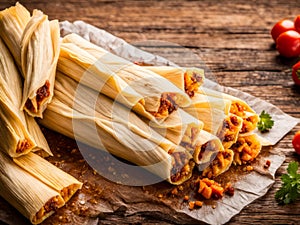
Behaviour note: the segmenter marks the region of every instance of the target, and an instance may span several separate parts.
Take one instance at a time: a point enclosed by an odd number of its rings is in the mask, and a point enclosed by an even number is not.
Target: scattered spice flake
[[[271,161],[270,160],[266,160],[264,167],[266,169],[268,169],[271,165]]]

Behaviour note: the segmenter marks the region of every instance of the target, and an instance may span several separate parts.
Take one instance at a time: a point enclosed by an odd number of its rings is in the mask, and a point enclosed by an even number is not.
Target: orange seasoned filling
[[[243,117],[245,114],[246,108],[242,106],[242,105],[237,102],[235,102],[233,101],[230,108],[230,113],[234,114],[238,116]]]
[[[173,154],[172,152],[173,160],[174,158],[171,174],[171,181],[173,182],[177,182],[183,179],[188,176],[191,172],[192,168],[192,161],[188,159],[187,158],[185,153],[183,152],[174,152]]]
[[[34,112],[36,113],[40,108],[41,103],[47,98],[50,96],[50,82],[47,80],[44,85],[37,90],[36,95],[37,108],[35,108],[30,99],[27,99],[25,106],[29,111]]]
[[[53,211],[56,211],[61,204],[60,200],[59,200],[58,196],[51,198],[50,200],[46,202],[44,206],[37,212],[33,219],[33,222],[37,222],[41,220],[45,215]]]
[[[191,97],[193,97],[195,93],[203,82],[203,77],[202,75],[197,73],[196,71],[191,71],[193,72],[187,72],[184,74],[185,92]]]
[[[160,102],[160,106],[157,112],[153,113],[154,116],[159,118],[164,117],[166,117],[178,108],[177,104],[175,103],[175,99],[176,95],[172,93],[163,93],[161,96]]]
[[[32,147],[32,145],[30,141],[26,139],[19,141],[16,149],[16,153],[20,154],[21,153],[25,152],[26,150]]]
[[[234,157],[234,161],[235,163],[240,165],[249,162],[253,161],[258,155],[261,149],[261,146],[258,140],[257,140],[251,136],[246,136],[248,137],[239,137],[236,143],[232,145],[231,149],[235,152]]]
[[[243,118],[243,123],[242,127],[240,131],[240,133],[246,133],[254,130],[257,126],[258,120],[258,116],[254,115],[252,116],[248,116],[250,117]]]
[[[231,115],[229,118],[224,120],[222,128],[218,133],[217,135],[223,143],[231,142],[235,140],[236,136],[237,135],[239,131],[239,127],[240,123],[238,119],[235,115]]]

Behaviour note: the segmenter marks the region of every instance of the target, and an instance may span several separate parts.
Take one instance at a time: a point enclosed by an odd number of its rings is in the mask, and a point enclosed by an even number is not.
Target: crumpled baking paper
[[[201,209],[189,210],[187,206],[181,208],[177,204],[169,203],[163,203],[169,208],[173,209],[177,214],[183,213],[190,217],[203,222],[211,224],[223,224],[230,220],[235,215],[239,213],[244,207],[265,194],[275,181],[274,176],[277,169],[281,166],[285,159],[285,156],[275,149],[265,147],[261,154],[254,165],[254,169],[251,173],[241,174],[234,184],[235,190],[234,196],[230,197],[225,196],[224,198],[215,202],[216,208],[211,207],[211,205],[204,205]],[[155,65],[175,65],[174,63],[162,57],[143,51],[129,44],[123,40],[103,30],[88,24],[82,21],[76,21],[72,23],[65,21],[60,23],[62,37],[70,33],[75,33],[115,54],[132,61],[142,62]],[[217,90],[221,90],[234,96],[237,96],[247,102],[255,111],[260,112],[265,109],[271,115],[275,122],[274,126],[269,133],[259,134],[273,146],[292,129],[300,120],[292,117],[283,112],[275,106],[263,100],[233,88],[221,86],[213,81],[206,79],[204,86]],[[147,211],[147,208],[137,208],[129,202],[125,202],[129,214],[131,214]],[[271,166],[267,171],[262,168],[267,159],[271,161]]]

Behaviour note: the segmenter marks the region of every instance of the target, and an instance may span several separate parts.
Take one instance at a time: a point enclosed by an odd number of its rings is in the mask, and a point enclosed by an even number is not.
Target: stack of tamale
[[[59,30],[57,21],[48,21],[47,16],[39,11],[34,11],[32,17],[23,6],[17,3],[16,6],[0,12],[1,35],[0,42],[0,131],[1,135],[0,150],[0,195],[16,208],[34,224],[40,223],[65,204],[79,188],[83,185],[70,175],[64,172],[33,152],[42,151],[47,155],[52,155],[47,142],[33,116],[41,116],[46,104],[50,101],[53,90],[55,70],[58,56],[58,46]],[[22,71],[23,80],[18,70]],[[15,67],[16,62],[19,68]]]

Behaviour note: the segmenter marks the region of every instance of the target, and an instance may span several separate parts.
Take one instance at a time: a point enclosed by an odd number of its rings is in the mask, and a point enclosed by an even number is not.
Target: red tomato
[[[294,22],[294,26],[296,31],[300,32],[300,15],[299,15],[295,18]]]
[[[300,60],[299,62],[295,64],[292,68],[292,77],[296,85],[300,85]]]
[[[292,144],[297,154],[300,154],[300,131],[298,131],[294,136],[292,142]]]
[[[293,30],[289,30],[279,35],[279,36],[277,39],[277,43],[276,47],[279,52],[282,56],[289,57],[296,57],[300,55],[300,34],[297,32]]]
[[[277,37],[278,39],[279,35],[286,31],[291,30],[295,30],[294,23],[293,21],[285,19],[281,20],[274,25],[271,31],[271,34],[274,41],[277,42]]]

